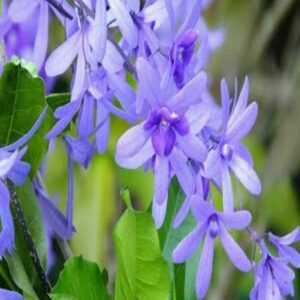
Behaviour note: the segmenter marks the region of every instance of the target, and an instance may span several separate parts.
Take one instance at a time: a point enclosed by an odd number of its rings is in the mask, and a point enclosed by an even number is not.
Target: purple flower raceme
[[[201,119],[202,110],[198,110],[196,104],[201,102],[201,96],[206,84],[206,74],[202,72],[196,76],[174,95],[169,95],[160,87],[159,76],[158,72],[143,58],[139,58],[136,65],[139,82],[138,96],[142,109],[144,121],[128,130],[118,141],[116,152],[116,160],[119,165],[125,168],[132,169],[140,167],[150,161],[152,163],[155,180],[153,206],[153,214],[157,227],[161,226],[165,216],[169,183],[173,174],[176,175],[184,192],[188,195],[193,192],[193,178],[189,168],[186,163],[189,158],[199,162],[204,161],[207,155],[207,150],[203,142],[197,135],[201,130],[204,124],[198,122],[197,118]],[[194,109],[193,114],[188,113],[188,109]]]
[[[262,258],[258,265],[256,266],[255,271],[255,281],[253,289],[251,290],[250,297],[251,300],[261,300],[270,299],[279,300],[286,296],[294,296],[293,279],[294,281],[295,276],[294,272],[288,267],[289,258],[285,257],[275,257],[271,254],[264,241],[260,241],[259,245],[261,249],[262,254]]]
[[[192,256],[205,234],[205,238],[197,273],[196,280],[196,292],[198,299],[203,299],[207,293],[211,279],[212,273],[214,253],[214,241],[218,236],[225,251],[235,267],[243,272],[247,272],[251,270],[251,264],[249,260],[237,243],[232,238],[226,229],[232,229],[241,230],[247,227],[251,221],[251,216],[249,212],[243,210],[235,212],[218,212],[209,204],[201,199],[197,199],[200,201],[195,201],[195,204],[192,210],[197,222],[195,229],[186,236],[177,246],[173,252],[173,261],[176,263],[182,263]]]
[[[232,170],[236,176],[246,189],[252,194],[257,195],[261,193],[261,183],[253,167],[253,161],[249,152],[240,142],[242,138],[249,133],[253,126],[256,119],[258,109],[256,101],[247,106],[249,90],[249,82],[246,76],[240,96],[231,103],[227,84],[225,80],[222,80],[221,85],[222,111],[222,130],[220,134],[213,137],[215,144],[214,148],[209,152],[207,160],[205,162],[205,172],[207,177],[215,181],[217,185],[222,187],[223,205],[224,211],[234,211],[234,199],[230,174]]]

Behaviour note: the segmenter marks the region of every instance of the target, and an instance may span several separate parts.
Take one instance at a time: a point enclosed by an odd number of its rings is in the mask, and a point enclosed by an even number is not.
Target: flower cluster
[[[232,229],[241,230],[247,228],[250,233],[251,213],[238,209],[231,182],[233,175],[254,196],[261,194],[261,183],[255,170],[252,157],[241,141],[252,129],[258,113],[257,102],[248,103],[249,91],[249,78],[245,77],[240,93],[235,83],[235,92],[232,98],[225,78],[220,83],[221,107],[210,92],[211,79],[206,70],[211,54],[222,45],[225,35],[224,29],[209,30],[202,16],[202,12],[212,1],[190,0],[185,1],[157,0],[76,0],[72,1],[14,0],[9,4],[4,0],[3,15],[0,21],[0,38],[4,43],[6,60],[15,54],[34,62],[50,91],[54,78],[72,68],[71,101],[55,110],[54,116],[58,121],[45,138],[52,140],[62,134],[69,160],[69,184],[67,217],[60,213],[49,198],[39,177],[34,180],[34,188],[39,200],[44,217],[50,232],[54,232],[64,239],[70,238],[74,230],[72,225],[73,193],[72,169],[74,160],[86,169],[96,152],[102,154],[107,150],[110,128],[110,116],[114,115],[128,122],[131,126],[120,138],[116,146],[115,162],[123,168],[134,169],[141,167],[152,170],[155,179],[152,212],[157,229],[163,225],[168,203],[168,190],[172,178],[176,177],[185,196],[183,204],[174,220],[174,227],[179,227],[191,210],[197,222],[195,229],[186,236],[173,251],[173,259],[175,263],[185,262],[193,253],[204,237],[204,242],[198,269],[196,284],[196,294],[199,299],[204,298],[208,290],[212,274],[215,238],[219,238],[225,251],[235,267],[244,272],[254,269],[255,285],[251,293],[251,299],[272,299],[281,296],[293,294],[292,281],[295,276],[287,264],[300,268],[300,255],[289,244],[300,240],[299,229],[282,239],[270,234],[270,240],[278,250],[278,258],[271,254],[262,239],[254,237],[262,252],[262,259],[257,266],[251,263],[244,252],[227,231]],[[13,251],[14,235],[12,219],[9,210],[9,193],[2,180],[7,178],[17,184],[22,184],[29,170],[28,165],[20,161],[25,149],[17,150],[27,142],[28,138],[20,143],[0,149],[1,234],[0,255]],[[65,30],[66,40],[47,57],[49,22],[55,15]],[[216,211],[211,193],[213,184],[222,192],[223,208],[221,212]],[[76,136],[70,136],[65,130],[74,119],[76,123]],[[128,75],[135,81],[134,87],[127,82]]]

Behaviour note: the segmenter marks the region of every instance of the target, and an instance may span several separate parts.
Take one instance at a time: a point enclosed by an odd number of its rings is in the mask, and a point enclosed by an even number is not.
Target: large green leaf
[[[43,291],[32,261],[29,251],[27,247],[24,235],[20,225],[16,217],[16,212],[12,208],[12,213],[14,218],[15,230],[15,249],[12,256],[6,255],[6,260],[10,270],[12,278],[17,286],[23,291],[24,295],[27,299],[38,299],[37,294],[42,295]],[[22,207],[23,212],[40,260],[42,262],[44,269],[46,266],[46,247],[45,234],[42,217],[39,208],[36,197],[32,188],[31,182],[28,180],[24,186],[16,188],[19,201]]]
[[[65,264],[64,268],[60,275],[57,283],[52,290],[51,295],[52,300],[72,299],[77,300],[99,299],[104,300],[108,300],[112,299],[108,293],[106,289],[105,278],[107,276],[105,272],[102,274],[97,264],[87,261],[81,257],[73,257],[68,260]]]
[[[29,131],[40,115],[46,105],[45,96],[45,89],[43,80],[37,76],[33,66],[26,62],[16,59],[5,65],[2,76],[0,80],[0,145],[7,145],[13,142]],[[31,164],[31,175],[34,176],[41,163],[48,146],[47,142],[44,137],[53,124],[53,119],[52,115],[49,111],[40,127],[28,144],[28,149],[24,158],[27,161]]]
[[[159,245],[158,235],[151,215],[143,212],[136,212],[128,208],[119,221],[114,231],[114,237],[117,259],[117,268],[115,292],[115,300],[133,300],[137,299],[142,300],[164,300],[169,298],[170,286],[170,276],[167,264],[163,259]]]

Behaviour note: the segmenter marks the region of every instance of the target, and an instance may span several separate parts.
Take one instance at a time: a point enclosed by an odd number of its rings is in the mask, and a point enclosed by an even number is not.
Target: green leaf
[[[6,64],[0,81],[0,145],[7,145],[15,141],[29,131],[40,115],[46,105],[45,96],[45,89],[43,80],[36,76],[34,69],[31,65],[14,57],[14,62]],[[34,176],[41,163],[48,146],[48,142],[44,138],[45,134],[49,131],[52,126],[54,121],[52,115],[48,112],[41,126],[28,143],[28,149],[23,159],[31,164],[31,176]]]
[[[117,224],[113,234],[114,238],[117,260],[117,268],[115,292],[115,300],[133,300],[137,299],[142,300],[164,300],[169,298],[170,286],[170,276],[167,264],[163,259],[159,245],[158,235],[151,215],[144,212],[136,212],[131,209],[127,209]]]
[[[60,275],[57,283],[51,292],[51,299],[54,300],[70,299],[78,300],[97,299],[108,300],[112,299],[108,293],[105,286],[105,281],[97,264],[92,262],[87,261],[81,257],[73,257],[68,260],[65,264],[64,268]]]
[[[49,106],[52,110],[54,112],[57,108],[66,104],[69,103],[71,95],[69,94],[71,93],[54,93],[56,94],[51,94],[46,97],[46,101]]]
[[[15,249],[12,256],[7,255],[5,256],[12,278],[17,286],[23,291],[25,297],[29,299],[38,299],[38,295],[42,294],[42,289],[29,252],[25,240],[24,235],[16,217],[14,210],[12,208],[12,213],[14,218],[15,232]],[[16,191],[28,226],[40,260],[45,268],[46,266],[46,242],[42,216],[41,215],[36,197],[32,188],[31,182],[29,180],[21,187],[16,187]]]
[[[178,265],[174,265],[172,259],[172,253],[175,248],[179,243],[195,226],[195,221],[191,213],[189,213],[183,223],[176,230],[173,226],[174,219],[178,212],[185,198],[184,194],[181,190],[177,180],[173,180],[170,187],[169,192],[167,212],[163,226],[159,229],[159,235],[160,243],[163,255],[165,259],[168,263],[169,269],[172,275],[172,280],[173,290],[175,290],[175,294],[176,300],[185,298],[183,297],[185,290],[185,264]]]

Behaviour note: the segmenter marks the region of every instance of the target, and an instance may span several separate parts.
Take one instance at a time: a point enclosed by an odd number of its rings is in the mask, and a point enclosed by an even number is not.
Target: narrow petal
[[[40,8],[38,26],[33,52],[33,58],[35,63],[38,70],[40,70],[44,62],[47,53],[48,43],[48,37],[49,9],[48,5],[45,1],[41,1]]]
[[[75,73],[73,78],[71,96],[71,101],[77,100],[83,97],[85,91],[87,87],[87,76],[85,56],[82,47],[80,47],[78,53],[76,67]]]
[[[251,270],[251,264],[249,260],[243,251],[230,235],[227,231],[222,223],[219,223],[219,228],[220,230],[219,237],[222,243],[223,247],[227,254],[230,259],[235,266],[235,267],[244,272],[247,272]]]
[[[207,293],[210,283],[212,275],[213,262],[214,252],[214,239],[209,235],[211,234],[206,234],[205,240],[201,255],[200,262],[198,268],[196,279],[196,292],[198,299],[203,299]]]
[[[184,201],[182,205],[176,215],[173,222],[173,227],[176,228],[180,226],[186,217],[190,209],[190,204],[191,200],[190,197],[187,197]]]
[[[190,257],[192,256],[199,244],[205,231],[207,228],[207,224],[208,223],[204,222],[198,224],[193,231],[190,232],[177,246],[174,250],[172,256],[174,263],[181,263],[185,261]]]
[[[125,4],[125,3],[120,0],[108,0],[108,2],[113,13],[117,21],[119,29],[123,35],[124,38],[131,48],[135,48],[137,46],[138,42],[138,30],[133,21]]]
[[[163,204],[159,204],[155,199],[153,199],[152,204],[152,213],[155,223],[157,229],[161,228],[161,227],[163,224],[165,218],[167,207],[167,196],[162,203]]]
[[[118,151],[116,154],[116,162],[121,166],[125,168],[131,169],[135,169],[139,167],[148,161],[155,154],[153,148],[151,141],[152,140],[148,140],[144,146],[136,153],[134,155],[125,157],[118,154]]]
[[[86,137],[86,138],[92,133],[94,125],[94,99],[89,97],[87,97],[83,100],[83,104],[79,114],[77,130],[81,138]]]
[[[219,217],[226,226],[229,229],[233,229],[240,230],[246,227],[251,223],[252,217],[250,213],[249,212],[245,210],[240,210],[242,211],[233,212],[221,213],[220,212]]]
[[[17,161],[14,165],[12,169],[9,171],[7,175],[10,180],[16,185],[23,185],[26,180],[29,173],[31,167],[28,163],[20,161]]]
[[[79,43],[81,35],[80,31],[77,31],[69,38],[51,54],[46,62],[45,67],[46,74],[51,77],[53,77],[61,74],[65,72],[70,66],[74,60],[78,52],[78,48],[81,46],[80,41]]]
[[[108,71],[112,73],[116,73],[122,70],[124,66],[124,60],[113,44],[109,41],[107,41],[105,55],[102,62],[103,67]]]
[[[230,126],[227,127],[225,141],[239,141],[250,132],[255,122],[257,116],[258,110],[258,106],[256,102],[253,102],[248,106],[246,110],[245,110],[236,118],[235,122],[232,122]]]
[[[235,154],[234,154],[229,164],[231,168],[238,178],[248,191],[255,195],[259,195],[261,192],[261,184],[259,178],[253,168],[244,160]]]
[[[160,88],[159,77],[158,75],[150,64],[143,58],[138,58],[136,65],[137,70],[138,78],[140,82],[139,86],[143,94],[151,106],[154,108],[158,106],[161,100],[161,93]]]
[[[216,212],[212,205],[202,199],[197,195],[193,195],[191,200],[192,206],[192,210],[193,214],[198,221],[203,221],[204,219],[208,219],[210,216]]]
[[[225,79],[222,79],[221,84],[221,90],[222,108],[222,119],[223,129],[224,131],[227,127],[228,119],[229,119],[230,107],[230,97],[227,83]]]
[[[240,116],[246,108],[248,100],[249,94],[249,80],[247,76],[246,75],[243,86],[236,104],[235,103],[235,107],[234,107],[228,123],[228,126],[232,126],[232,124],[236,122],[236,121]]]
[[[252,168],[254,164],[253,159],[249,151],[245,146],[241,144],[236,144],[238,145],[234,145],[234,152],[244,160],[245,160]]]
[[[89,32],[89,41],[98,62],[102,62],[103,59],[105,54],[106,48],[107,35],[106,10],[106,1],[104,0],[97,0],[96,3],[95,14],[95,18],[91,24],[91,26]]]
[[[154,196],[155,200],[160,206],[167,197],[169,182],[169,163],[168,158],[157,155],[156,157],[155,164],[155,173]]]
[[[202,101],[201,96],[207,83],[207,76],[204,72],[200,72],[181,89],[172,99],[167,102],[167,106],[174,111],[178,112],[179,113],[185,112],[190,106],[201,102]]]
[[[206,103],[202,102],[202,103],[195,105],[191,106],[191,108],[186,111],[185,115],[189,123],[190,127],[190,132],[194,134],[198,134],[206,124],[209,119],[210,115],[210,110]]]
[[[207,151],[206,147],[199,137],[195,136],[194,134],[190,133],[190,134],[183,136],[177,134],[177,139],[176,139],[179,146],[182,150],[189,158],[199,162],[204,161],[207,157]]]
[[[134,126],[124,133],[119,140],[117,144],[116,149],[117,156],[125,157],[129,157],[138,153],[141,149],[146,143],[149,139],[150,135],[149,132],[144,130],[144,123],[141,123],[141,124]]]
[[[290,262],[294,267],[299,268],[300,268],[300,253],[296,250],[293,248],[289,246],[283,246],[281,251],[279,249],[281,256],[286,256],[288,257]]]
[[[194,182],[192,174],[189,168],[186,163],[186,159],[184,155],[183,155],[174,147],[173,151],[172,152],[169,157],[170,157],[170,162],[173,170],[176,175],[179,182],[186,195],[190,195],[193,193],[194,187]]]
[[[8,12],[8,14],[12,21],[17,23],[21,22],[25,20],[33,13],[34,9],[38,6],[41,1],[39,0],[14,0],[9,7]]]
[[[14,152],[10,154],[5,158],[0,160],[0,178],[6,176],[8,172],[12,169],[17,160],[18,156],[18,152],[16,149]]]
[[[109,112],[106,108],[102,103],[103,102],[99,101],[97,103],[97,124],[96,137],[96,141],[97,151],[101,154],[105,152],[107,148],[109,139],[110,125],[110,116]]]
[[[272,259],[270,261],[270,265],[271,265],[274,277],[278,280],[276,281],[292,281],[295,279],[295,275],[294,273],[288,266],[285,262],[280,261]]]
[[[279,242],[284,245],[289,245],[296,242],[300,241],[300,226],[299,226],[293,230],[293,231],[288,234],[284,236],[279,238]]]
[[[230,172],[228,166],[225,164],[223,164],[221,169],[222,171],[222,190],[223,204],[223,208],[225,212],[233,212],[234,210],[234,199],[232,187]]]

